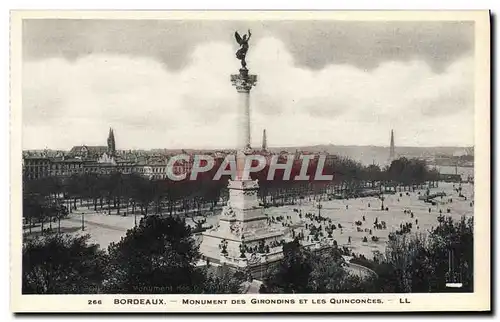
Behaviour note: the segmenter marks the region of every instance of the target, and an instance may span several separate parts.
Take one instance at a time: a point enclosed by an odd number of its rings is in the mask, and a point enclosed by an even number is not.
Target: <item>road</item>
[[[118,231],[122,232],[124,231],[123,227],[116,226],[100,223],[91,221],[84,218],[84,225],[86,226],[88,225],[97,227],[102,228]],[[78,217],[70,217],[66,219],[65,220],[76,223],[81,223],[81,217],[79,220]]]

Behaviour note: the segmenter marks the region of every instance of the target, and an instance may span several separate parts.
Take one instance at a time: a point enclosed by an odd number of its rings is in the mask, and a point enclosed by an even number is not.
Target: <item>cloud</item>
[[[74,145],[83,144],[93,145],[104,144],[109,126],[115,129],[118,148],[234,147],[236,143],[238,95],[230,83],[229,74],[237,72],[239,65],[234,56],[235,48],[224,42],[207,42],[197,46],[190,55],[190,63],[180,70],[173,70],[161,62],[152,58],[111,54],[92,54],[70,61],[54,58],[25,62],[23,68],[23,148],[69,148]],[[284,43],[269,36],[260,40],[250,49],[247,59],[251,72],[258,74],[259,80],[251,95],[252,113],[252,145],[260,145],[262,129],[266,128],[270,146],[324,144],[359,144],[388,145],[390,129],[395,129],[399,145],[473,145],[473,58],[464,55],[439,74],[424,61],[386,62],[369,71],[349,65],[328,65],[318,70],[310,70],[297,65]]]
[[[126,54],[138,57],[149,57],[159,60],[173,70],[180,70],[189,65],[190,54],[197,45],[213,41],[234,42],[234,31],[252,30],[252,44],[270,37],[282,40],[294,58],[297,65],[310,69],[319,70],[330,64],[346,64],[369,70],[377,68],[381,62],[396,61],[406,62],[416,59],[422,60],[429,64],[433,70],[442,71],[453,61],[474,48],[474,21],[377,21],[309,20],[172,20],[168,19],[152,20],[130,19],[23,19],[23,60],[37,60],[52,57],[64,57],[72,61],[90,54]]]

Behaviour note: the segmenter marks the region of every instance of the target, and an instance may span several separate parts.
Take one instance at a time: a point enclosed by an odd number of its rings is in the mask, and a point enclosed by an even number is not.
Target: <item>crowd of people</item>
[[[389,229],[396,235],[403,235],[421,229],[420,224],[414,209],[403,206],[401,220],[389,226],[384,220],[380,220],[380,216],[387,220],[385,213],[390,209],[385,204],[380,215],[373,216],[375,210],[361,210],[353,215],[359,218],[352,218],[352,226],[347,226],[345,222],[340,223],[326,213],[319,200],[315,200],[313,206],[317,211],[307,211],[298,207],[291,209],[293,213],[275,215],[267,214],[267,225],[275,225],[283,227],[285,234],[284,239],[267,243],[263,241],[257,245],[244,245],[240,247],[241,257],[245,257],[249,254],[263,254],[276,252],[275,248],[281,248],[287,241],[298,240],[302,245],[321,244],[335,245],[342,249],[346,249],[345,253],[350,255],[360,245],[355,243],[355,239],[362,243],[379,243],[388,233],[380,232]],[[406,198],[418,197],[427,193],[422,191],[408,192],[399,192],[395,191],[394,196],[387,196],[378,199],[383,203],[392,200],[393,204],[405,203]],[[453,198],[444,194],[431,199],[437,204],[442,205],[453,203]],[[438,207],[429,207],[425,212],[451,213],[451,207]],[[373,208],[373,200],[361,201],[369,208]],[[352,204],[344,204],[346,211],[352,215]],[[453,191],[461,195],[461,189],[457,188]],[[429,201],[419,198],[424,204]],[[464,195],[461,200],[466,200]]]

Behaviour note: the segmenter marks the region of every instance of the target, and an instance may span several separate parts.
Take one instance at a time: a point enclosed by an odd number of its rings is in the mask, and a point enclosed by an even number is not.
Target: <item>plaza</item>
[[[441,182],[438,187],[430,189],[430,193],[444,192],[447,196],[435,198],[435,206],[418,199],[426,190],[419,190],[385,195],[384,205],[388,210],[381,210],[381,200],[374,197],[366,197],[354,199],[336,199],[320,201],[305,199],[300,204],[265,208],[264,213],[274,228],[283,228],[284,233],[283,239],[292,240],[292,234],[304,233],[304,241],[310,239],[311,243],[320,242],[329,236],[325,228],[329,224],[328,219],[337,227],[332,233],[332,239],[336,241],[340,247],[348,247],[352,252],[370,258],[377,252],[384,252],[389,233],[397,231],[403,223],[412,223],[412,233],[426,233],[438,224],[437,218],[441,211],[443,215],[450,216],[455,220],[459,220],[462,216],[473,217],[474,207],[470,205],[473,200],[473,184],[461,184],[463,197],[459,197],[459,193],[455,189],[460,185]],[[108,215],[106,211],[100,213],[89,210],[85,207],[81,207],[66,219],[61,220],[61,231],[73,234],[89,234],[92,242],[97,243],[105,250],[111,242],[118,242],[140,219],[140,215],[135,216]],[[322,226],[323,236],[316,242],[305,225]],[[207,216],[207,226],[216,226],[218,221],[218,215]],[[321,215],[327,221],[319,222],[305,218],[308,213],[314,216]],[[384,221],[387,229],[376,229],[373,224],[378,218],[378,222]],[[38,234],[40,226],[32,227],[32,234]],[[195,224],[189,217],[186,222],[194,228]],[[84,231],[80,230],[82,226],[81,220],[84,213]],[[51,227],[57,231],[58,223],[54,222]],[[372,241],[371,236],[377,236],[379,241]],[[355,225],[356,220],[363,223],[359,226]],[[277,217],[284,217],[283,221],[277,221]],[[368,242],[363,242],[363,237],[367,237]],[[49,228],[49,223],[45,223],[45,228]],[[277,251],[278,246],[270,251]],[[276,218],[273,224],[271,218]],[[26,227],[23,232],[29,232]],[[201,240],[201,234],[196,237]],[[320,204],[322,209],[317,209]]]
[[[303,233],[306,240],[313,240],[313,236],[310,236],[310,229],[306,229],[305,225],[322,226],[323,237],[319,237],[320,241],[328,236],[325,229],[329,218],[336,227],[332,234],[332,238],[337,241],[340,247],[345,246],[355,253],[371,259],[376,252],[384,252],[389,233],[398,231],[404,223],[412,223],[411,233],[426,233],[438,224],[437,218],[441,213],[446,216],[451,216],[453,220],[459,220],[462,216],[473,217],[474,207],[470,205],[473,200],[473,184],[462,184],[461,192],[467,199],[459,197],[459,193],[455,189],[459,189],[459,184],[445,183],[441,182],[438,187],[430,189],[430,193],[444,192],[447,196],[435,198],[435,206],[418,199],[426,193],[426,190],[405,191],[384,195],[384,207],[388,210],[381,210],[381,199],[374,197],[367,197],[352,199],[335,199],[322,201],[306,200],[300,205],[289,205],[266,209],[266,215],[276,218],[280,216],[285,216],[284,224],[293,228],[289,228],[287,236],[291,237],[293,229],[297,233]],[[307,213],[318,216],[318,214],[328,219],[320,222],[304,218]],[[386,229],[376,229],[374,225],[375,221],[386,223]],[[379,241],[372,241],[372,236],[376,236]],[[356,221],[361,222],[361,226],[356,225]],[[283,225],[281,221],[273,225]],[[367,242],[363,242],[363,237],[367,237]],[[302,213],[302,220],[298,215]]]

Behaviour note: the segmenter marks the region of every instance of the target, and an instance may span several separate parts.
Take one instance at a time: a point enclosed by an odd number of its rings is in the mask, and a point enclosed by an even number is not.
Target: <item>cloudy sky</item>
[[[253,32],[247,59],[249,69],[260,77],[258,84],[251,92],[252,146],[260,146],[263,128],[266,128],[269,146],[295,146],[319,144],[388,145],[390,130],[395,129],[397,146],[465,146],[473,144],[474,88],[474,24],[469,22],[408,22],[257,21],[250,22],[224,21],[94,20],[24,20],[23,25],[23,149],[68,149],[75,145],[105,145],[109,127],[114,127],[118,149],[183,148],[220,148],[236,146],[237,92],[230,84],[229,75],[238,71],[239,63],[234,54],[237,49],[233,31],[245,32],[249,27]]]

